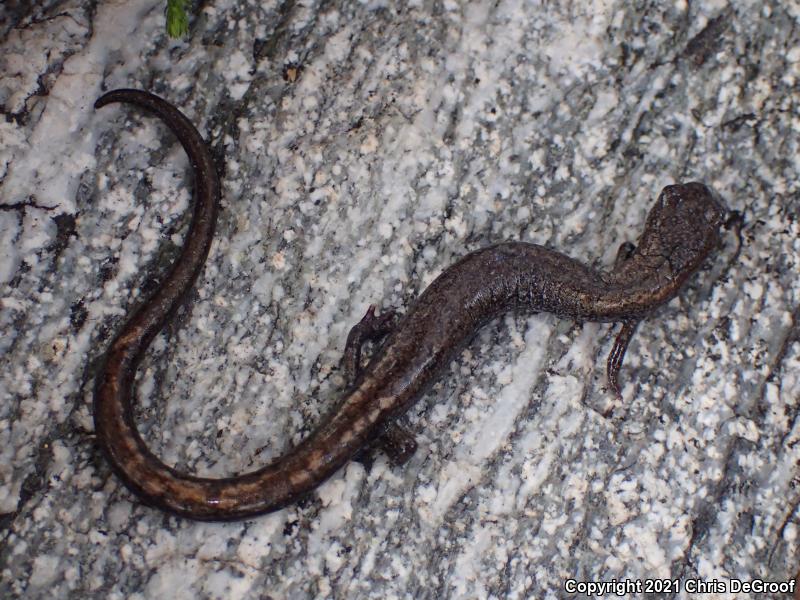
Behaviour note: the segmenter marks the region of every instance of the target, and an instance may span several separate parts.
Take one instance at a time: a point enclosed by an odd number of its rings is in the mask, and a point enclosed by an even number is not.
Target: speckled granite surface
[[[681,579],[679,597],[688,597],[687,582],[788,580],[800,565],[800,335],[800,179],[800,5],[783,2],[686,3],[534,2],[287,3],[203,2],[185,42],[165,39],[162,0],[73,1],[1,6],[0,97],[0,329],[0,597],[44,598],[561,598],[565,581]],[[369,469],[354,462],[299,505],[241,523],[203,524],[177,519],[143,506],[112,476],[92,441],[91,390],[99,356],[127,310],[157,281],[182,238],[190,192],[186,157],[163,127],[129,108],[91,109],[101,91],[121,86],[148,88],[180,106],[210,141],[224,178],[223,210],[207,267],[180,324],[159,337],[139,374],[140,426],[154,452],[183,469],[216,477],[261,466],[307,433],[344,386],[339,362],[348,330],[371,304],[403,307],[449,264],[471,249],[510,238],[544,244],[595,264],[610,264],[620,242],[637,237],[646,211],[664,184],[703,180],[746,217],[745,245],[732,265],[733,238],[682,296],[640,327],[623,368],[623,403],[605,391],[604,364],[614,333],[608,326],[560,321],[549,315],[512,315],[490,324],[407,418],[420,446],[410,464],[398,469],[378,454]]]

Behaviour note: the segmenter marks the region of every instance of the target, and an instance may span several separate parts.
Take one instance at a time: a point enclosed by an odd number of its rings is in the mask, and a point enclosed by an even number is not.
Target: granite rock
[[[166,38],[162,0],[54,1],[0,6],[0,241],[0,597],[38,598],[562,598],[566,582],[678,582],[674,597],[689,597],[693,581],[712,586],[718,598],[732,598],[731,580],[788,582],[800,568],[800,333],[800,6],[787,2],[527,2],[240,2],[221,0],[199,3],[185,41]],[[129,107],[91,108],[96,96],[117,86],[148,89],[181,107],[209,141],[223,178],[223,207],[207,267],[179,320],[158,337],[140,369],[137,410],[141,430],[152,450],[170,464],[207,476],[225,476],[264,465],[307,434],[342,393],[341,355],[348,330],[371,305],[403,308],[441,271],[468,251],[502,240],[539,242],[595,265],[610,265],[621,242],[635,239],[660,188],[678,181],[702,180],[745,217],[740,255],[734,235],[680,296],[639,327],[622,370],[623,401],[606,391],[604,365],[616,328],[540,315],[511,314],[488,325],[405,419],[420,444],[409,464],[396,468],[384,456],[352,463],[300,504],[245,522],[217,524],[178,519],[142,505],[112,474],[93,442],[92,387],[101,353],[127,313],[158,281],[182,241],[192,192],[188,160],[167,129]]]

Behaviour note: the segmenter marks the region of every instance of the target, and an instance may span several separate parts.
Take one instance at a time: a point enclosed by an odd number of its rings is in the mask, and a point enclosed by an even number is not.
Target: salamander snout
[[[681,222],[686,225],[692,225],[699,231],[708,228],[715,229],[724,224],[730,212],[721,198],[704,184],[697,182],[691,182],[683,184],[676,184],[664,187],[657,207],[663,212],[662,216],[668,218],[674,222]]]
[[[666,258],[673,276],[679,273],[691,273],[720,244],[721,238],[720,231],[730,213],[723,202],[704,184],[696,182],[666,186],[648,215],[644,231],[640,239],[639,250],[642,254],[649,256],[660,256]]]

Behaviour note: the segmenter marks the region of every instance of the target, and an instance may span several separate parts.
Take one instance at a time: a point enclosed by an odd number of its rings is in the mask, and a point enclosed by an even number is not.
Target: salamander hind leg
[[[392,309],[384,311],[379,316],[375,316],[375,306],[371,305],[360,322],[353,326],[349,332],[342,362],[346,380],[348,386],[352,386],[362,371],[361,364],[362,348],[364,343],[368,341],[378,341],[390,333],[397,319],[397,312]],[[370,453],[375,447],[379,447],[395,465],[404,465],[413,455],[417,448],[417,443],[412,433],[398,423],[389,423],[374,443],[356,456],[354,459],[367,465],[370,461]]]
[[[626,241],[619,246],[617,254],[615,258],[613,270],[617,270],[619,268],[630,259],[636,250],[636,246],[632,242]]]
[[[624,321],[615,341],[607,361],[607,373],[608,385],[617,397],[621,399],[621,393],[618,379],[618,375],[623,362],[628,345],[633,336],[638,325],[639,321]]]
[[[353,385],[356,379],[361,373],[361,358],[363,344],[368,341],[378,341],[392,331],[397,315],[394,309],[385,310],[379,316],[375,316],[375,305],[370,305],[364,317],[356,325],[352,327],[348,335],[342,361],[345,378],[348,386]]]
[[[383,430],[377,438],[369,445],[365,447],[352,458],[369,469],[374,459],[374,451],[379,448],[395,466],[401,466],[408,462],[415,453],[418,446],[414,435],[404,426],[395,422],[385,424]]]
[[[398,466],[404,465],[415,453],[418,446],[414,435],[405,427],[395,422],[387,424],[385,430],[378,439],[378,445],[388,457],[392,463]]]

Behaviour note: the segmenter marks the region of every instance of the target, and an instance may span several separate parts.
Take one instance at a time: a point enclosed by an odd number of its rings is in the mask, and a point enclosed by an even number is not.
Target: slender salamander
[[[720,229],[729,213],[703,183],[666,186],[649,213],[637,245],[623,243],[611,270],[599,271],[553,250],[530,243],[504,242],[469,253],[445,271],[398,318],[390,311],[376,317],[372,307],[349,334],[343,362],[350,385],[339,406],[305,440],[269,465],[247,474],[217,479],[192,476],[167,466],[150,451],[137,431],[132,408],[133,383],[138,364],[149,345],[190,290],[207,257],[213,235],[220,196],[219,179],[206,144],[189,120],[166,100],[142,91],[122,89],[108,92],[96,101],[95,108],[118,102],[134,104],[156,115],[174,132],[190,158],[195,178],[193,217],[180,255],[154,294],[132,312],[107,351],[95,385],[94,417],[97,439],[117,475],[147,504],[185,517],[203,520],[234,520],[267,513],[299,500],[371,444],[380,444],[393,451],[399,462],[414,452],[415,442],[393,421],[421,397],[447,365],[484,324],[509,310],[544,311],[582,321],[620,322],[622,326],[607,361],[609,387],[619,396],[618,374],[627,347],[639,321],[672,298],[721,242]],[[384,339],[364,369],[359,369],[362,342]]]

